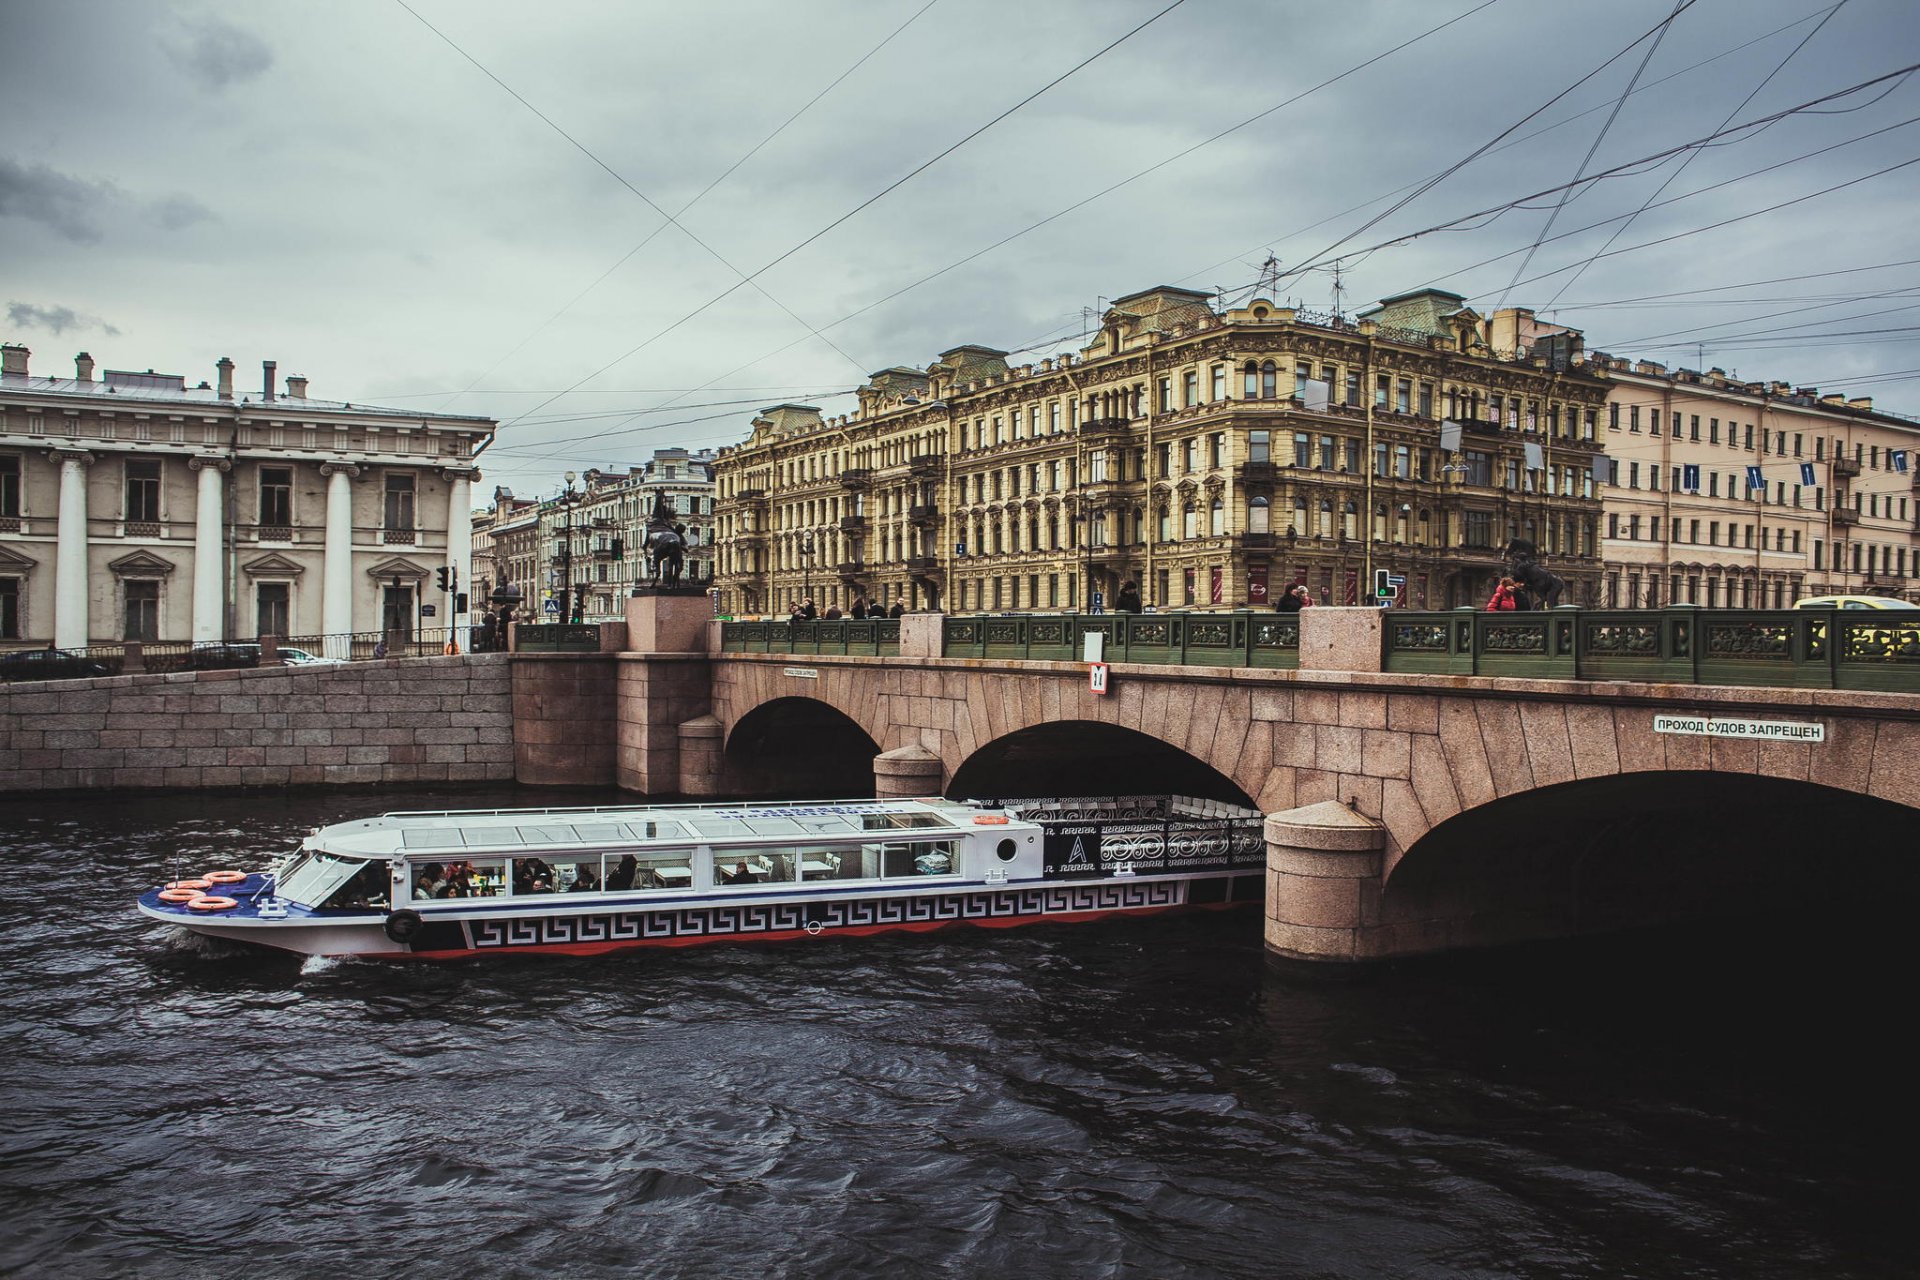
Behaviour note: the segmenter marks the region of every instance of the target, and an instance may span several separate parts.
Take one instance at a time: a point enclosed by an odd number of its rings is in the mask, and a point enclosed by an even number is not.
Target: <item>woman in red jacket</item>
[[[1515,593],[1518,585],[1512,577],[1502,577],[1486,606],[1486,611],[1492,612],[1503,611],[1511,611],[1517,609]]]

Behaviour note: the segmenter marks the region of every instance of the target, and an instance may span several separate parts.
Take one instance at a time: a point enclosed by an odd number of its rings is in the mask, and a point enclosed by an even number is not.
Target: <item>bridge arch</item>
[[[725,740],[724,765],[731,787],[741,793],[760,796],[802,798],[871,796],[874,792],[873,757],[881,750],[866,729],[842,710],[825,701],[805,696],[783,696],[753,707],[735,722]]]
[[[1088,720],[1057,720],[1028,725],[983,744],[963,761],[947,783],[946,794],[957,799],[1050,795],[1175,794],[1218,800],[1252,808],[1254,801],[1238,784],[1210,763],[1143,731],[1118,724]]]

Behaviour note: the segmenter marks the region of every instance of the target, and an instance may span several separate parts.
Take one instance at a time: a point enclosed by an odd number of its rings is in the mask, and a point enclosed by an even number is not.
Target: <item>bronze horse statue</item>
[[[1567,585],[1565,580],[1545,568],[1540,562],[1537,545],[1530,540],[1516,537],[1510,540],[1502,554],[1512,562],[1512,576],[1523,586],[1529,601],[1528,607],[1550,609],[1556,607]]]
[[[663,495],[657,500],[647,525],[643,545],[648,564],[649,575],[657,587],[672,587],[677,585],[682,574],[686,551],[685,524],[673,522],[674,511]]]

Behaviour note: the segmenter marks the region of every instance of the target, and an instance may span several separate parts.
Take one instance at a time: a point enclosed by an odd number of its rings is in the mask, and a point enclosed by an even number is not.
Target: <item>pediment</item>
[[[417,580],[429,577],[429,570],[404,557],[392,557],[370,567],[367,571],[370,577],[383,580],[395,577]]]
[[[241,567],[244,574],[252,578],[286,578],[297,577],[305,571],[306,566],[283,555],[271,552],[248,562]]]
[[[107,568],[117,576],[142,578],[163,577],[173,574],[177,567],[173,562],[146,550],[137,550],[109,562]]]
[[[4,544],[0,544],[0,574],[24,577],[37,567],[39,562],[33,558],[19,553]]]

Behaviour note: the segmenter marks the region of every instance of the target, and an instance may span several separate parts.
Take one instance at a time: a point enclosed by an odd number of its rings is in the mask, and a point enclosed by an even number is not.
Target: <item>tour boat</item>
[[[997,927],[1233,906],[1262,899],[1265,857],[1259,812],[1209,800],[1164,796],[980,802],[918,799],[387,813],[317,829],[268,871],[219,870],[158,885],[137,900],[145,915],[202,934],[318,956],[446,959],[505,953],[590,955],[633,947],[820,938],[968,924]]]

